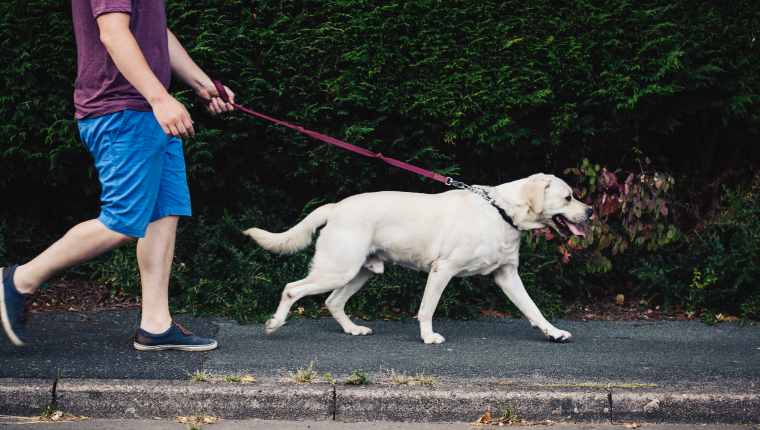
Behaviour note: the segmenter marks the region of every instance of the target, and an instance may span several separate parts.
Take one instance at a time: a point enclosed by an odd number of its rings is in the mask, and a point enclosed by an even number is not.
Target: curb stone
[[[5,415],[36,415],[52,403],[52,389],[54,382],[53,380],[36,379],[0,379],[0,414]]]
[[[171,418],[182,415],[209,415],[231,419],[252,418],[276,420],[402,421],[413,422],[473,422],[487,409],[496,417],[507,410],[525,420],[580,421],[631,420],[645,422],[738,424],[760,422],[760,394],[734,391],[693,392],[684,390],[613,389],[609,390],[568,388],[510,386],[498,387],[447,382],[432,386],[400,386],[381,384],[353,386],[322,384],[300,385],[273,378],[246,385],[227,383],[195,383],[187,381],[69,379],[56,381],[21,379],[0,379],[0,415],[36,415],[48,405],[72,414],[100,418]]]

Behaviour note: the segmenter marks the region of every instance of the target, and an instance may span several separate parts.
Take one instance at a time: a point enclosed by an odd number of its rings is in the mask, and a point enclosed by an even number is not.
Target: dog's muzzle
[[[580,236],[585,236],[587,226],[586,222],[580,223],[574,223],[570,221],[564,216],[560,214],[552,216],[552,220],[555,225],[556,230],[562,235],[565,236],[573,235]]]

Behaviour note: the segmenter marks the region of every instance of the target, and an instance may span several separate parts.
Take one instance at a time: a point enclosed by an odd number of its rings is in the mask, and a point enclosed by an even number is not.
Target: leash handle
[[[444,184],[450,186],[459,188],[457,185],[461,183],[451,178],[429,170],[386,156],[332,137],[305,128],[301,126],[277,119],[255,111],[237,103],[232,103],[226,90],[223,84],[217,80],[212,81],[221,99],[226,103],[230,103],[238,110],[250,116],[265,120],[269,122],[289,128],[320,141],[336,146],[348,151],[370,158],[375,158],[400,169],[408,171]],[[205,101],[210,104],[210,99]]]
[[[217,91],[219,96],[224,102],[229,103],[230,103],[230,99],[228,94],[224,86],[221,82],[217,80],[213,80],[213,83]]]

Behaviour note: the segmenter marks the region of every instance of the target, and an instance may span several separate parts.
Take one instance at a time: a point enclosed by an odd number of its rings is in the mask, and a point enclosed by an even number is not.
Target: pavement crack
[[[607,394],[609,416],[609,420],[612,425],[614,422],[613,405],[612,394],[612,390],[610,389]]]
[[[331,401],[332,405],[331,404],[332,416],[332,420],[334,421],[336,420],[337,408],[337,390],[335,385],[333,385],[332,390],[332,397]]]
[[[51,396],[51,408],[56,410],[57,406],[57,388],[59,380],[59,376],[56,376],[54,380],[52,385]]]

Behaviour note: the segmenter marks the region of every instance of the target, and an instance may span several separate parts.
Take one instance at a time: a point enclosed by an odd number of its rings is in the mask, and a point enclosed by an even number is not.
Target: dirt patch
[[[50,284],[48,288],[41,289],[28,303],[29,309],[33,312],[59,311],[88,312],[140,308],[140,299],[121,292],[114,292],[108,287],[84,280],[61,279]],[[677,307],[664,312],[659,306],[650,306],[643,299],[626,297],[622,302],[619,297],[611,296],[596,300],[592,303],[576,303],[567,307],[565,319],[586,321],[597,320],[691,320],[701,318],[699,313],[687,312]],[[491,309],[484,309],[480,312],[483,317],[498,318],[511,318],[520,316]],[[734,318],[727,315],[726,320]]]
[[[27,303],[28,309],[33,313],[52,311],[93,312],[107,310],[132,309],[141,307],[139,298],[132,297],[122,292],[112,292],[108,287],[88,281],[61,279],[49,284],[47,288],[40,289]]]
[[[565,318],[572,320],[590,321],[595,320],[611,321],[616,320],[688,320],[699,319],[700,314],[692,312],[687,312],[678,307],[666,311],[657,305],[650,305],[644,300],[635,298],[625,299],[621,304],[614,295],[613,297],[602,298],[595,302],[590,304],[574,304],[568,307]]]

